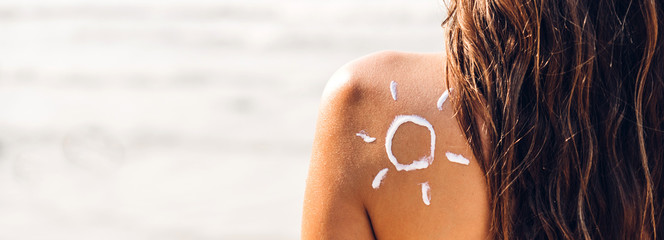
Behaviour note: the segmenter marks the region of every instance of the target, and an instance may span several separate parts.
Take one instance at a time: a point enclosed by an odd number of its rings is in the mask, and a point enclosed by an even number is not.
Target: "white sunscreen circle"
[[[436,139],[434,130],[432,125],[425,119],[419,116],[415,115],[398,115],[394,119],[387,132],[385,145],[387,154],[390,161],[395,167],[399,171],[403,170],[408,171],[422,169],[426,168],[433,162],[434,158],[434,154]],[[395,134],[397,130],[400,126],[407,122],[411,122],[429,129],[431,138],[430,155],[426,156],[418,160],[414,160],[411,164],[402,164],[398,162],[392,151],[392,141]]]

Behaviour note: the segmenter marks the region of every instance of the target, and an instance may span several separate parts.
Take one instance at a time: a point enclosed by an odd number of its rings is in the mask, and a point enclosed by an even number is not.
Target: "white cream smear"
[[[396,89],[398,84],[394,81],[391,81],[390,85],[390,89],[393,100],[397,101],[397,89]]]
[[[447,151],[446,156],[450,162],[458,163],[461,164],[465,165],[469,165],[470,161],[466,158],[459,154],[455,154]]]
[[[358,136],[362,138],[365,142],[370,143],[375,141],[377,139],[372,137],[371,137],[367,135],[366,131],[362,130],[358,133],[356,133],[356,136]]]
[[[453,89],[449,88],[451,89],[445,90],[445,91],[438,100],[437,102],[437,106],[438,110],[442,111],[442,109],[443,105],[449,96],[449,92]]]
[[[387,154],[390,161],[395,167],[399,171],[403,170],[408,171],[422,169],[426,168],[433,162],[434,158],[435,143],[436,141],[435,133],[432,125],[425,119],[419,116],[415,115],[397,115],[391,124],[387,132],[385,145]],[[430,155],[423,157],[419,160],[415,160],[410,164],[402,164],[398,162],[392,151],[392,141],[395,134],[397,130],[400,126],[407,122],[411,122],[421,126],[427,127],[430,132],[431,139],[430,148]]]
[[[377,174],[372,183],[372,187],[375,189],[377,189],[379,188],[382,181],[385,177],[386,173],[388,172],[388,168],[383,168],[385,169],[380,170]]]
[[[430,192],[431,190],[429,185],[428,182],[423,182],[425,183],[421,183],[422,189],[422,199],[425,205],[430,205],[431,197]]]

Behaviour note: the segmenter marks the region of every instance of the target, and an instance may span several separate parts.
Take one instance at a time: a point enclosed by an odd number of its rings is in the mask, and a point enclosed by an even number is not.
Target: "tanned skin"
[[[304,239],[487,239],[489,220],[488,190],[483,172],[480,168],[454,117],[454,111],[449,99],[440,112],[436,106],[437,101],[447,86],[444,71],[444,55],[389,52],[380,52],[356,60],[343,67],[334,74],[324,92],[319,114],[305,196],[302,235]],[[417,115],[426,119],[433,125],[436,136],[435,156],[432,164],[426,169],[410,171],[397,171],[386,156],[385,141],[387,129],[397,115]],[[400,163],[407,164],[430,154],[430,135],[427,128],[411,123],[404,123],[397,131],[393,141],[392,151]],[[470,165],[464,165],[448,161],[445,152],[460,154],[470,160]],[[431,188],[431,203],[428,207],[422,200],[421,184],[427,181]],[[372,182],[377,173],[384,168],[389,169],[379,189],[372,189]],[[368,144],[355,134],[363,129],[376,141]],[[397,82],[397,101],[393,100],[389,88],[391,80]]]

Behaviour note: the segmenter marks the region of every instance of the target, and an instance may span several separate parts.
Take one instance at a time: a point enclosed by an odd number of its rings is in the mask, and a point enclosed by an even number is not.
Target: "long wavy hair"
[[[446,35],[446,73],[448,78],[459,79],[450,83],[459,123],[486,175],[490,196],[492,239],[653,239],[664,237],[663,207],[664,203],[664,13],[662,0],[450,0],[447,19],[443,23]]]

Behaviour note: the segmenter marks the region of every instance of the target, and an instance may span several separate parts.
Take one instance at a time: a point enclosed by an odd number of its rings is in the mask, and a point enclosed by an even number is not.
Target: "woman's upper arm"
[[[358,105],[362,96],[362,90],[357,78],[348,67],[342,67],[330,80],[324,92],[319,114],[313,147],[309,173],[305,195],[302,230],[302,239],[374,239],[372,227],[360,194],[360,185],[358,179],[366,178],[362,159],[363,155],[357,143],[360,138],[355,137],[358,113],[362,107]]]

